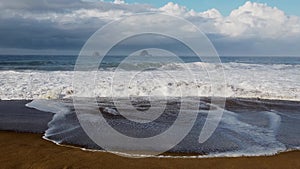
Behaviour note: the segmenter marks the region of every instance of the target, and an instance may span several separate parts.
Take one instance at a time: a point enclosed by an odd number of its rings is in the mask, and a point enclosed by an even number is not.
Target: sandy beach
[[[300,151],[296,151],[278,154],[278,155],[263,157],[249,157],[227,158],[192,159],[144,158],[138,159],[121,157],[113,154],[100,152],[91,152],[85,151],[75,148],[60,146],[56,145],[53,143],[42,139],[42,134],[19,133],[2,131],[0,133],[0,148],[1,154],[0,158],[1,168],[33,168],[31,169],[40,168],[85,168],[107,168],[111,169],[132,168],[134,169],[139,168],[151,169],[158,168],[170,169],[175,168],[211,168],[215,169],[220,168],[232,169],[236,168],[253,169],[270,169],[279,169],[283,168],[288,169],[293,169],[300,168]]]

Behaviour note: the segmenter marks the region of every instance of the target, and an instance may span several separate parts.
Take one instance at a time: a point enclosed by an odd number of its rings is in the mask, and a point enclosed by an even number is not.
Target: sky
[[[214,8],[215,8],[220,11],[223,15],[229,15],[232,10],[237,8],[241,6],[247,2],[247,0],[173,0],[172,2],[185,6],[190,9],[194,9],[194,10],[199,12],[208,10]],[[300,11],[299,9],[300,5],[300,1],[298,0],[252,0],[251,2],[265,3],[269,5],[270,6],[275,6],[286,12],[287,14],[300,16]],[[156,7],[161,7],[171,1],[169,0],[126,0],[126,3],[133,4],[135,3],[150,4]],[[104,0],[109,2],[111,0]]]
[[[300,56],[300,13],[297,9],[300,5],[300,1],[292,0],[254,0],[250,1],[234,0],[229,1],[213,0],[208,1],[200,0],[177,0],[173,1],[167,0],[128,0],[124,1],[120,0],[110,1],[84,0],[0,0],[0,54],[72,54],[77,55],[90,36],[96,31],[113,20],[138,13],[149,12],[154,12],[177,16],[186,19],[195,25],[206,34],[213,44],[220,55],[227,56]],[[172,29],[178,27],[177,23],[168,22],[165,26]],[[123,30],[129,29],[125,26]]]

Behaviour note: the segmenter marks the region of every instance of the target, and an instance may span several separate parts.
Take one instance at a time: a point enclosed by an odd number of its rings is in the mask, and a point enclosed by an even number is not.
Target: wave
[[[200,103],[206,106],[200,106],[199,112],[193,112],[198,113],[198,117],[190,133],[176,146],[169,151],[171,153],[192,153],[203,154],[198,156],[189,156],[189,158],[231,157],[273,155],[282,152],[293,150],[299,150],[300,140],[300,135],[298,129],[300,127],[299,118],[299,102],[273,101],[265,101],[246,99],[229,99],[224,110],[222,119],[218,127],[210,138],[204,144],[197,141],[207,113],[206,107],[210,102],[205,100]],[[45,131],[44,139],[49,140],[60,145],[76,145],[84,150],[95,151],[104,151],[101,147],[95,144],[87,135],[82,128],[78,120],[71,100],[34,100],[26,106],[48,112],[56,113],[48,125],[50,127]],[[123,129],[121,132],[137,133],[139,135],[148,134],[155,131],[163,132],[163,130],[169,122],[169,113],[168,118],[163,118],[155,124],[151,123],[144,124],[142,132],[138,131],[137,126],[134,127],[130,126],[130,121],[113,113],[112,116],[107,116],[106,120],[112,126]],[[84,107],[84,102],[81,108],[85,110],[84,119],[92,122],[98,118],[90,107]],[[110,99],[103,98],[98,100],[99,106],[110,110],[114,109]],[[189,121],[190,110],[183,110],[187,116],[185,120]],[[148,155],[142,154],[131,154],[132,156],[145,157]],[[159,155],[159,158],[173,157],[171,156]],[[171,104],[175,105],[178,100],[174,99]],[[126,145],[121,145],[121,148],[127,149]],[[159,102],[159,99],[154,99],[153,102]],[[185,158],[183,155],[178,158]],[[164,142],[159,145],[164,146]],[[190,101],[199,101],[198,99],[194,100]],[[170,106],[173,108],[177,106]],[[119,153],[123,155],[130,155]]]
[[[203,96],[208,97],[212,96],[227,97],[258,98],[264,99],[287,100],[291,100],[300,101],[300,95],[300,65],[286,65],[282,64],[266,65],[256,64],[234,63],[215,64],[198,62],[184,64],[176,63],[161,65],[157,68],[143,72],[132,70],[127,70],[120,69],[122,76],[116,80],[112,78],[117,75],[113,73],[117,70],[101,70],[95,73],[91,78],[95,78],[95,86],[88,88],[89,85],[82,84],[82,95],[77,94],[82,97],[89,96],[91,92],[100,97],[109,97],[113,95],[111,88],[113,84],[115,97],[127,97],[128,95],[137,96],[146,96],[151,95],[160,96]],[[72,86],[74,73],[90,76],[90,72],[62,71],[13,71],[0,71],[0,99],[4,100],[19,99],[46,99],[69,98],[76,95]],[[225,82],[218,82],[219,73],[212,79],[208,76],[207,71],[221,72],[224,68],[225,78]],[[183,70],[186,66],[194,72],[195,79],[189,78]],[[129,77],[134,77],[129,85],[125,83]],[[215,90],[212,90],[212,84],[215,80]]]

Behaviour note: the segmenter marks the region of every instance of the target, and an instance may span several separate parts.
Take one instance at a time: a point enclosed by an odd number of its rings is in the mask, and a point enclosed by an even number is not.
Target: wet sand
[[[278,155],[265,157],[249,157],[227,158],[192,159],[172,159],[146,158],[138,159],[121,157],[113,154],[100,152],[93,152],[83,151],[77,148],[73,148],[55,145],[54,143],[42,139],[42,134],[19,133],[2,131],[0,133],[0,149],[1,153],[0,158],[0,168],[43,168],[47,169],[58,168],[99,168],[103,169],[107,168],[112,169],[125,169],[129,168],[136,169],[140,168],[149,169],[154,169],[162,168],[166,169],[177,168],[183,169],[184,168],[208,168],[216,169],[221,168],[232,169],[236,168],[251,169],[284,169],[293,169],[300,168],[300,151],[296,151],[284,153]]]
[[[53,114],[52,113],[44,112],[34,109],[29,108],[25,106],[28,103],[32,101],[30,100],[0,100],[0,130],[18,131],[34,133],[44,133],[48,128],[48,122],[52,120],[53,116]]]

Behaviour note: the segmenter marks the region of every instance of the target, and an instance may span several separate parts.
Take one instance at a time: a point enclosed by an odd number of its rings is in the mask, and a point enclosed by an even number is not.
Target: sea
[[[159,151],[168,147],[167,153],[175,153],[177,158],[187,158],[227,157],[272,155],[282,152],[300,149],[300,57],[278,56],[254,56],[226,56],[220,57],[221,63],[204,63],[198,57],[188,56],[179,57],[182,62],[173,62],[167,59],[158,59],[158,60],[141,58],[120,64],[126,57],[122,56],[110,56],[103,59],[97,71],[92,74],[86,71],[73,71],[76,67],[77,56],[66,55],[62,56],[52,55],[1,55],[0,60],[0,98],[2,103],[26,104],[25,109],[34,109],[53,116],[47,123],[47,127],[39,130],[44,134],[43,138],[60,145],[67,145],[93,151],[108,151],[91,138],[82,125],[81,121],[95,121],[100,113],[115,130],[129,137],[140,138],[150,138],[166,131],[174,125],[178,125],[179,130],[173,132],[178,135],[182,134],[180,128],[193,123],[192,128],[178,144],[170,146],[169,141],[161,140],[157,142],[157,150],[152,147],[141,147],[130,144],[122,144],[122,140],[110,140],[113,144],[119,146],[113,151],[122,153],[124,150],[136,153],[135,156],[145,157],[147,151]],[[5,116],[0,113],[7,126],[0,125],[0,129],[33,132],[38,130],[32,127],[35,121],[29,119],[35,119],[38,113],[21,114],[27,123],[18,129],[14,113]],[[213,106],[222,112],[216,128],[211,136],[203,142],[199,142],[199,135],[207,120],[211,120],[209,115]],[[143,119],[135,113],[137,111],[146,111],[152,107],[166,104],[160,116],[148,114]],[[92,78],[93,85],[87,84],[83,81],[78,93],[74,88],[74,82],[81,81],[76,78],[78,74]],[[75,109],[79,107],[74,104],[74,98],[80,98],[80,112],[84,114],[81,119]],[[179,123],[174,123],[181,113],[185,116]],[[185,70],[186,66],[193,72],[191,76],[187,76]],[[97,111],[94,106],[89,107],[91,99],[97,103]],[[180,109],[183,104],[182,98],[190,105]],[[223,104],[211,101],[216,98],[225,102]],[[173,156],[161,154],[156,157],[168,158]],[[208,72],[221,72],[214,76],[209,76]],[[6,105],[1,103],[1,108]],[[123,102],[131,104],[119,104]],[[121,111],[125,111],[126,117]],[[191,120],[195,116],[195,121]]]

